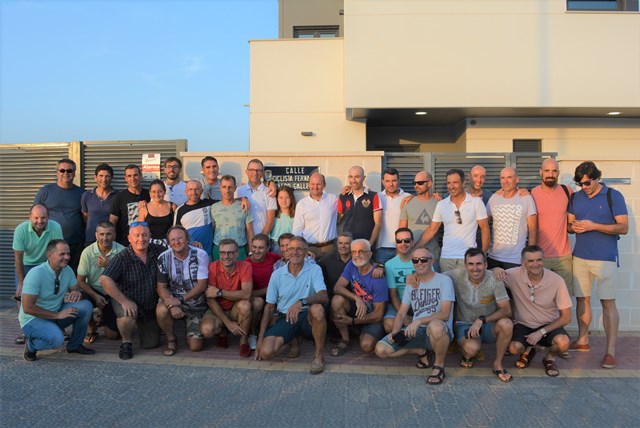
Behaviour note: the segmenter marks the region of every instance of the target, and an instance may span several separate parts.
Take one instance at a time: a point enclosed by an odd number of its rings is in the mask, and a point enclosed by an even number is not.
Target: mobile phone
[[[395,343],[399,346],[405,346],[409,341],[404,332],[404,331],[401,330],[393,335],[392,337],[394,342]]]

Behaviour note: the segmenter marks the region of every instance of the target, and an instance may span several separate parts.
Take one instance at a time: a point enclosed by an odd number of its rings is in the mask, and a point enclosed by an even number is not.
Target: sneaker
[[[248,340],[248,344],[251,350],[255,350],[257,345],[257,336],[255,335],[249,335]]]
[[[25,347],[23,356],[26,361],[28,361],[32,362],[37,360],[37,351],[30,351],[27,344],[25,342]]]
[[[239,355],[244,358],[249,358],[251,355],[251,350],[248,344],[241,344],[240,347],[240,351]]]
[[[83,355],[91,355],[95,354],[95,350],[82,346],[84,345],[80,345],[80,346],[73,350],[67,349],[67,353],[72,354],[70,353],[75,353]]]
[[[569,351],[574,352],[589,352],[591,349],[589,344],[577,344],[576,342],[572,342],[569,347]]]
[[[131,359],[133,356],[132,346],[131,342],[125,342],[121,344],[121,345],[119,353],[119,358],[123,360]]]
[[[611,369],[616,367],[617,363],[617,361],[615,357],[610,354],[606,354],[604,358],[601,363],[601,366],[604,368]]]

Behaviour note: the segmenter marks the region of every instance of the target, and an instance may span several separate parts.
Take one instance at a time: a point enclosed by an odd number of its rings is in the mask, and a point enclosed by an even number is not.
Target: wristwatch
[[[184,296],[180,294],[179,296],[178,294],[178,298],[181,304],[184,304]]]
[[[302,305],[303,306],[307,306],[308,304],[308,299],[306,298],[301,299],[300,301]]]
[[[485,323],[486,325],[486,316],[482,315],[480,316],[479,317],[479,318],[484,326]]]
[[[538,330],[542,333],[542,335],[544,338],[547,334],[547,332],[545,328],[542,328]]]
[[[220,288],[216,294],[217,299],[218,298],[222,297],[223,293],[221,289]]]

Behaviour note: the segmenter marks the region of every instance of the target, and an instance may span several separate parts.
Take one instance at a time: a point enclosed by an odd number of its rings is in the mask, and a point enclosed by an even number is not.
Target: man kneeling
[[[266,304],[261,322],[256,351],[256,360],[270,360],[287,344],[300,335],[312,336],[315,343],[314,359],[311,366],[310,374],[320,374],[325,369],[324,352],[324,344],[326,333],[326,323],[324,305],[329,301],[321,269],[318,265],[305,262],[305,256],[308,250],[308,245],[302,237],[295,237],[290,240],[289,250],[290,259],[287,265],[275,271],[272,275],[267,289]],[[277,320],[267,329],[271,321],[273,313],[277,308]]]
[[[427,369],[433,365],[432,373],[427,377],[426,382],[430,385],[437,385],[442,383],[445,377],[444,363],[447,350],[452,338],[452,317],[455,298],[454,288],[451,279],[432,270],[434,259],[429,250],[424,248],[418,248],[413,253],[412,262],[416,270],[416,278],[419,284],[415,287],[407,286],[403,294],[402,303],[394,321],[393,331],[377,343],[375,349],[376,355],[382,358],[403,356],[408,353],[413,353],[419,356],[417,367],[421,369]],[[410,307],[413,309],[413,321],[406,327],[401,329],[405,317]]]

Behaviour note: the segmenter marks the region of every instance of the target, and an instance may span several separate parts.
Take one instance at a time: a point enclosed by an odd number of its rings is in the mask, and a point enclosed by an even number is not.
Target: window
[[[638,11],[639,0],[567,0],[567,10],[572,11]]]
[[[293,31],[293,38],[332,38],[339,37],[339,26],[299,26],[301,27],[294,26]]]
[[[543,140],[539,139],[513,139],[513,147],[512,151],[515,153],[518,152],[541,152],[542,150],[541,144]]]

